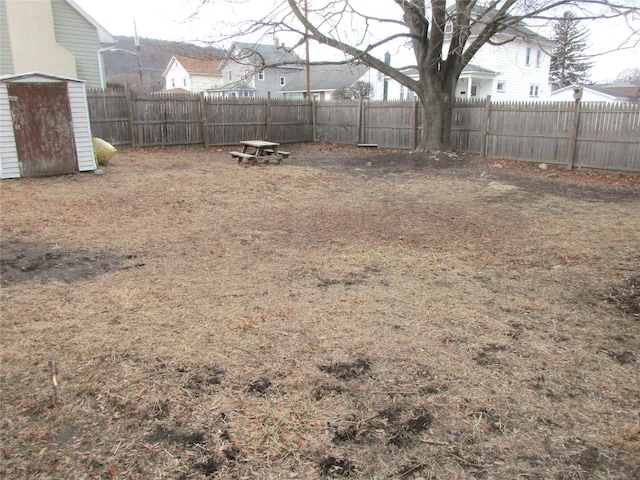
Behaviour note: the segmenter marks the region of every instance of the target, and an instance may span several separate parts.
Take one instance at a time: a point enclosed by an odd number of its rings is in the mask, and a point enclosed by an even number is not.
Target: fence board
[[[364,114],[363,143],[374,143],[383,148],[406,148],[413,145],[413,125],[414,109],[413,102],[372,102],[364,104]]]
[[[359,138],[358,131],[359,104],[355,102],[325,102],[317,104],[317,129],[319,141],[336,143],[341,144],[356,144]]]

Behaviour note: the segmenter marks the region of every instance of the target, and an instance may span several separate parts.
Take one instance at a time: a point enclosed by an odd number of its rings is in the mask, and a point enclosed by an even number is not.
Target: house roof
[[[622,96],[636,99],[640,99],[640,85],[635,85],[624,83],[616,83],[612,84],[593,85],[596,87],[602,88]]]
[[[216,75],[220,76],[222,73],[220,67],[222,60],[218,59],[200,58],[191,57],[180,54],[176,54],[172,58],[167,67],[163,73],[165,77],[174,63],[177,62],[191,75]]]
[[[516,25],[507,27],[496,35],[501,36],[522,38],[530,42],[534,42],[551,46],[554,45],[552,41],[528,28],[525,22],[521,21]],[[471,17],[471,31],[470,36],[475,36],[479,35],[487,23],[491,22],[495,16],[496,12],[492,10],[476,5],[472,8]],[[453,6],[448,8],[449,14],[455,14],[455,7]],[[508,14],[507,18],[512,18]]]
[[[640,99],[640,86],[635,86],[627,84],[609,84],[579,85],[575,84],[557,90],[551,93],[551,96],[555,96],[568,90],[573,90],[577,88],[581,88],[585,90],[594,92],[610,98],[612,100],[627,100],[632,101]]]
[[[492,70],[473,64],[468,64],[463,68],[462,75],[482,74],[486,76],[494,76],[498,74],[498,73]],[[408,76],[414,78],[418,78],[418,72],[416,68],[412,68],[402,70],[403,73]]]
[[[177,87],[176,88],[166,89],[163,90],[159,93],[192,93],[188,90],[183,88]]]
[[[111,45],[115,45],[116,41],[114,37],[103,27],[84,10],[73,0],[66,0],[69,5],[70,5],[79,13],[90,23],[95,27],[98,33],[99,40],[101,44]]]
[[[292,64],[302,61],[296,53],[281,46],[276,48],[276,45],[234,42],[229,49],[227,57],[223,63],[229,60],[239,61],[241,63],[248,63],[254,65],[279,65]],[[232,56],[234,49],[238,49],[238,53]]]
[[[362,64],[358,65],[346,64],[342,65],[310,65],[310,82],[312,91],[330,91],[342,88],[349,88],[363,76],[369,68],[367,65]],[[281,92],[302,92],[306,91],[306,70],[302,70],[287,80],[287,85],[279,91]]]

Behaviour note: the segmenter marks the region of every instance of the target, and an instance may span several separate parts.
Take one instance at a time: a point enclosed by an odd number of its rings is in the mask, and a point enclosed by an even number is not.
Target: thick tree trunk
[[[421,141],[416,151],[436,151],[445,150],[450,148],[453,103],[453,95],[448,91],[435,91],[435,89],[428,89],[423,102],[423,128]]]

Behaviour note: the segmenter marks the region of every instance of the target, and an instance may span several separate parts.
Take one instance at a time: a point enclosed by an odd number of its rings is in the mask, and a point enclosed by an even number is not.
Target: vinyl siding
[[[7,20],[5,10],[5,0],[0,0],[0,75],[8,75],[13,73],[13,66],[8,29]]]
[[[531,45],[517,40],[508,44],[500,46],[484,46],[473,59],[471,63],[499,72],[494,82],[494,96],[496,100],[530,100],[529,93],[529,88],[533,83],[541,88],[537,100],[548,100],[550,93],[548,86],[550,59],[547,54],[542,54],[542,62],[540,66],[536,66],[536,54],[540,47],[536,45]],[[506,85],[505,92],[501,93],[495,92],[497,81],[504,81]],[[532,49],[531,65],[526,65],[526,52],[529,45]]]
[[[486,44],[478,51],[471,61],[472,64],[497,72],[497,77],[493,79],[491,89],[487,88],[485,81],[479,78],[477,83],[483,87],[478,91],[478,98],[491,94],[495,100],[515,101],[550,100],[549,76],[550,58],[540,45],[519,40],[515,40],[504,45],[496,46]],[[539,85],[539,96],[533,98],[529,96],[529,89],[531,85]],[[532,48],[531,64],[526,66],[526,58],[527,46]],[[506,88],[504,92],[496,92],[497,82],[505,82]],[[543,52],[540,65],[536,66],[537,53],[541,49]],[[462,86],[466,88],[466,80],[461,79]],[[448,44],[446,44],[443,51],[448,51]]]
[[[13,130],[13,125],[11,116],[6,83],[0,83],[0,178],[16,178],[20,177],[20,173],[18,159]]]
[[[89,88],[103,88],[100,77],[98,51],[101,47],[99,40],[97,29],[64,0],[52,0],[53,17],[55,26],[56,41],[75,56],[78,78],[84,80]]]
[[[92,140],[85,87],[84,83],[78,82],[67,82],[70,107],[74,132],[79,171],[91,171],[96,169],[95,157],[93,153]]]
[[[200,92],[212,89],[221,86],[223,83],[221,74],[217,76],[209,75],[190,75],[188,83],[190,87],[189,90],[193,92]],[[187,88],[182,85],[177,85],[178,87]]]

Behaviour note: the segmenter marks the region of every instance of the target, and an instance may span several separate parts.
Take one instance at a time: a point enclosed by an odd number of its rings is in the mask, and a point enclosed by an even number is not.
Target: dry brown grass
[[[238,166],[222,151],[152,149],[118,152],[101,177],[92,174],[2,182],[2,403],[0,472],[4,478],[395,478],[463,479],[478,478],[626,479],[640,476],[640,381],[639,377],[640,187],[639,177],[562,171],[459,156],[360,151],[332,146],[296,145],[283,165]],[[50,361],[57,365],[58,399],[51,384]]]

